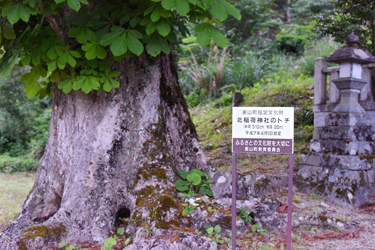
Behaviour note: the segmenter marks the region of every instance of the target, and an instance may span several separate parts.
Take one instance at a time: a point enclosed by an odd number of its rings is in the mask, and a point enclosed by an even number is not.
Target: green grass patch
[[[295,107],[295,153],[297,154],[306,147],[306,143],[312,138],[313,130],[313,78],[305,75],[300,75],[297,79],[282,72],[277,72],[264,79],[251,88],[247,88],[241,91],[244,97],[244,102],[239,106],[250,107]],[[217,99],[207,104],[191,108],[191,114],[197,130],[202,147],[206,153],[214,167],[221,171],[229,171],[231,168],[231,161],[232,157],[231,148],[232,121],[231,106],[223,106],[221,99]],[[288,168],[288,155],[243,154],[238,154],[239,159],[237,165],[240,171],[244,173],[254,171],[265,173],[275,173],[275,171],[283,171]],[[296,161],[299,157],[295,157]]]
[[[7,224],[11,222],[17,215],[21,208],[24,202],[34,183],[36,173],[24,173],[8,174],[0,173],[0,224]]]

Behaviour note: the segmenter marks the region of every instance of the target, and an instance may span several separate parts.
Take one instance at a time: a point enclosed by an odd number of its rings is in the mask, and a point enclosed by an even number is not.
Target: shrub
[[[8,155],[10,154],[2,154],[4,155],[0,155],[0,172],[12,173],[17,172],[23,172],[36,171],[39,165],[39,161],[37,160],[18,157],[12,157]]]

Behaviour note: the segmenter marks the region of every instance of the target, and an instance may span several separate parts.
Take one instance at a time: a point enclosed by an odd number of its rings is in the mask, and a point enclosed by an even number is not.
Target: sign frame
[[[294,135],[294,107],[232,107],[232,212],[232,250],[236,250],[236,167],[237,153],[275,154],[289,154],[289,173],[288,196],[287,235],[287,250],[291,250],[292,208],[293,174]]]

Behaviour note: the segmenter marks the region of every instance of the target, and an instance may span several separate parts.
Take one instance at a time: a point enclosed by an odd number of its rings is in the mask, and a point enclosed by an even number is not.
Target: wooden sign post
[[[291,250],[291,216],[292,212],[293,164],[294,140],[294,107],[233,107],[232,114],[232,250],[236,250],[236,163],[237,153],[273,154],[289,154],[289,178],[288,201],[287,245],[287,249]]]

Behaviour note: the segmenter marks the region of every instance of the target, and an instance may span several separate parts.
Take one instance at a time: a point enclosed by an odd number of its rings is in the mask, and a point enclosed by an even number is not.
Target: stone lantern
[[[362,79],[362,65],[375,62],[375,57],[368,52],[363,50],[358,47],[359,37],[353,33],[348,35],[346,39],[347,46],[339,49],[326,59],[327,62],[339,63],[339,78],[333,81],[338,89],[339,89],[341,98],[339,103],[333,110],[333,112],[361,113],[365,113],[365,111],[358,102],[360,92],[367,82]]]

